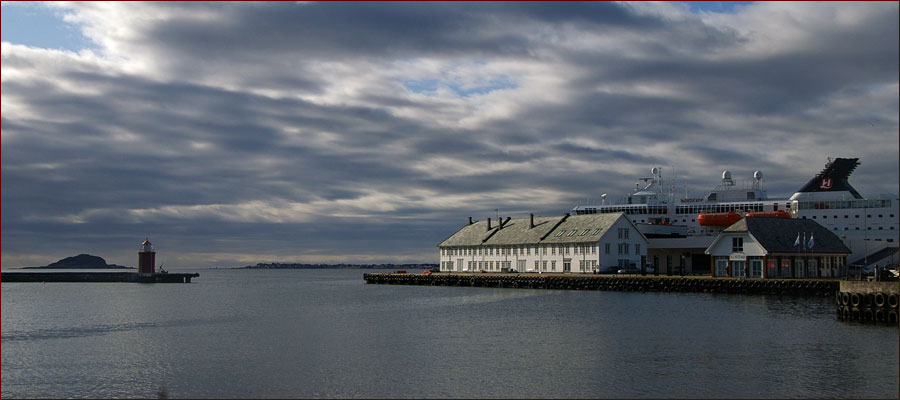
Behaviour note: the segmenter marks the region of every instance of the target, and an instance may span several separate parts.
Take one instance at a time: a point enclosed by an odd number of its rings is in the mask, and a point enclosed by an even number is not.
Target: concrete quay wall
[[[385,284],[514,288],[575,290],[631,291],[646,292],[689,292],[790,295],[801,296],[834,296],[839,287],[839,281],[835,279],[812,280],[808,279],[747,279],[696,277],[620,276],[561,274],[498,274],[434,273],[429,275],[421,274],[369,273],[364,275],[364,280],[370,284]]]

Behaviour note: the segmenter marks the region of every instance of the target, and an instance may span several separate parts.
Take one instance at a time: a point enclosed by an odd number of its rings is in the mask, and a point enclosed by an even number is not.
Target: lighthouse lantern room
[[[151,243],[147,237],[141,244],[141,248],[139,252],[139,274],[150,274],[155,273],[155,251],[154,251]]]

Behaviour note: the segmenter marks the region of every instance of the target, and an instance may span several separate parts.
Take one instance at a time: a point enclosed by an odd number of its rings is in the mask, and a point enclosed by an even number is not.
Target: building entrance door
[[[563,272],[571,272],[571,259],[564,259],[563,262]]]

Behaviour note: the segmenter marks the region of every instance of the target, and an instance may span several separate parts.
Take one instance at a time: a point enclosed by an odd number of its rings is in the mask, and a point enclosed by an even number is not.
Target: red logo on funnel
[[[832,186],[832,179],[830,178],[823,178],[820,184],[820,188],[823,189],[827,190],[831,188]]]

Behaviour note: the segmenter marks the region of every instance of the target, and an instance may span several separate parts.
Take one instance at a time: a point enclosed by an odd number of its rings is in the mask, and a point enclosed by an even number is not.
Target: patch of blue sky
[[[0,17],[0,38],[5,42],[40,48],[66,50],[77,52],[83,49],[92,48],[97,48],[96,44],[83,35],[79,25],[64,21],[64,11],[41,4],[32,2],[14,3],[3,2]]]
[[[692,12],[708,12],[733,14],[737,13],[740,9],[753,2],[751,1],[687,1],[686,3]]]
[[[463,87],[454,84],[448,85],[448,87],[462,97],[468,97],[474,95],[483,95],[494,91],[508,89],[513,89],[518,86],[513,83],[504,79],[492,80],[486,85],[471,87]]]
[[[425,79],[427,80],[408,81],[404,81],[403,84],[406,89],[419,94],[430,94],[436,91],[440,86],[440,82],[435,79]]]
[[[435,79],[425,79],[427,80],[407,81],[403,82],[404,87],[415,93],[424,94],[432,94],[440,88],[446,88],[451,90],[458,95],[462,97],[469,97],[475,95],[483,95],[497,90],[512,89],[517,87],[517,85],[505,79],[492,80],[482,85],[462,85],[454,83],[448,83]]]

